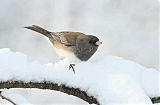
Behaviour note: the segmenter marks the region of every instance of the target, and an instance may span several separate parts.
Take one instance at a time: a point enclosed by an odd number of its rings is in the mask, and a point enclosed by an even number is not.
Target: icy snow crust
[[[52,63],[45,64],[41,64],[36,61],[29,61],[26,55],[18,52],[11,52],[9,48],[0,49],[0,81],[15,80],[21,80],[27,82],[32,81],[37,82],[48,81],[60,84],[65,84],[66,86],[78,88],[85,91],[90,95],[95,96],[102,105],[115,104],[152,104],[152,103],[149,97],[155,97],[160,96],[160,89],[159,91],[160,84],[159,79],[160,81],[160,72],[152,68],[147,68],[140,65],[131,61],[119,57],[113,56],[106,56],[92,59],[87,62],[77,63],[75,67],[76,74],[74,75],[73,71],[68,69],[69,63],[67,60],[60,61],[54,64]]]

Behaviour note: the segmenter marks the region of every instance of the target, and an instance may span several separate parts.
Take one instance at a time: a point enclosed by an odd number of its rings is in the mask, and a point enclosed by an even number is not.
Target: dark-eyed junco
[[[49,38],[49,39],[52,43],[55,48],[56,51],[58,55],[62,58],[66,58],[70,60],[72,62],[83,61],[87,61],[96,51],[99,45],[102,44],[96,36],[90,35],[85,35],[84,33],[78,32],[62,31],[64,32],[50,32],[38,26],[34,25],[25,27],[26,28],[37,32],[40,33],[45,36]],[[73,66],[75,66],[74,64],[70,64],[69,68],[72,68],[75,73]]]

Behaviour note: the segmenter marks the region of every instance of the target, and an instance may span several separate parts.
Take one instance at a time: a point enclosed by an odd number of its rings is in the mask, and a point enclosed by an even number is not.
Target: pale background
[[[6,47],[10,48],[14,51],[19,51],[25,54],[27,54],[30,59],[39,61],[42,63],[54,62],[58,60],[56,53],[47,39],[35,33],[25,29],[22,27],[34,24],[42,26],[48,30],[57,31],[67,31],[65,30],[74,31],[78,31],[83,32],[89,34],[93,34],[99,37],[103,44],[98,50],[95,56],[113,55],[118,56],[134,61],[147,67],[151,67],[158,68],[158,0],[5,0],[1,0],[0,7],[0,48],[4,48]]]

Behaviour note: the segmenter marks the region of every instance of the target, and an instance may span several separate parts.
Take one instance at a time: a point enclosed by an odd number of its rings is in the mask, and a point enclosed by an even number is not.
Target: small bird
[[[29,29],[36,32],[40,33],[45,36],[49,38],[49,39],[53,45],[57,53],[62,59],[65,58],[69,59],[72,62],[83,61],[87,61],[96,51],[99,45],[102,44],[96,36],[90,35],[85,35],[84,33],[78,32],[65,31],[59,32],[51,32],[44,29],[36,25],[32,25],[32,26],[23,27]],[[75,72],[74,67],[72,67],[76,65],[74,64],[70,64],[69,67],[69,69],[72,69],[75,74]]]

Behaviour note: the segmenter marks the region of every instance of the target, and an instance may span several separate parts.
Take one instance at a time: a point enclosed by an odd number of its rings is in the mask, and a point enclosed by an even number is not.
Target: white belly
[[[67,59],[72,62],[79,62],[80,61],[74,54],[74,53],[68,51],[62,50],[64,49],[59,49],[55,48],[56,52],[61,59]]]

